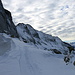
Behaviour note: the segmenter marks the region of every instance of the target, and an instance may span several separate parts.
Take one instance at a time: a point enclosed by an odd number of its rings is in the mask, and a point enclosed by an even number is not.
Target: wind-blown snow
[[[37,48],[33,46],[28,45],[21,41],[16,38],[12,38],[4,36],[6,38],[11,39],[12,43],[11,41],[11,48],[9,52],[7,52],[2,56],[0,56],[0,75],[74,75],[75,73],[75,66],[71,65],[73,64],[66,65],[64,62],[63,57],[65,56],[61,55],[56,55],[51,53],[53,52],[47,51],[45,51]]]

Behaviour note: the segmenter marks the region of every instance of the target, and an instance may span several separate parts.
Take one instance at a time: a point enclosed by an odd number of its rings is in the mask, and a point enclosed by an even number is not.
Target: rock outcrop
[[[15,26],[12,20],[12,18],[11,14],[8,10],[4,9],[2,4],[1,0],[0,1],[0,33],[4,33],[9,34],[12,36],[13,34],[14,37],[18,37],[18,34]]]

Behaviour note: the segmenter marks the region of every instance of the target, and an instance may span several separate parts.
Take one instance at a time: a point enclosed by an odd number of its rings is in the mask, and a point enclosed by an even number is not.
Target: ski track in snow
[[[26,44],[22,42],[17,39],[12,39],[13,42],[11,44],[11,51],[7,52],[4,56],[0,56],[0,75],[51,75],[49,74],[54,75],[74,75],[75,73],[75,66],[71,65],[72,64],[66,65],[63,60],[63,55],[59,55],[53,54],[49,51],[46,51],[35,48],[33,46],[27,45]]]

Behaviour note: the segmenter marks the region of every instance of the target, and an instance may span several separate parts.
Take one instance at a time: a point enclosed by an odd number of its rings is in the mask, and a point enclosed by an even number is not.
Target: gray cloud
[[[57,36],[58,36],[63,40],[75,40],[75,17],[74,18],[75,14],[75,0],[67,0],[69,1],[65,0],[2,0],[5,7],[6,8],[12,12],[13,18],[13,19],[16,24],[20,22],[27,23],[31,24],[33,27],[46,33],[51,34]]]

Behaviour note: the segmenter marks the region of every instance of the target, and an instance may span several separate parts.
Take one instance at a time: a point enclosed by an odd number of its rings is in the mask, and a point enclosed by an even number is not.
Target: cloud
[[[75,17],[74,18],[75,14],[75,0],[67,0],[69,1],[65,0],[2,0],[5,8],[6,8],[12,12],[13,18],[13,19],[16,24],[20,22],[27,23],[31,24],[34,28],[42,31],[46,33],[51,34],[57,36],[58,36],[63,40],[75,40]]]

